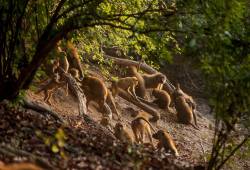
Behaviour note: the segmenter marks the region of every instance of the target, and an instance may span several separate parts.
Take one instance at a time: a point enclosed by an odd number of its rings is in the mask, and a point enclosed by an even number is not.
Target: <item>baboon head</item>
[[[167,82],[166,81],[166,76],[162,74],[158,74],[157,77],[158,82],[163,83]]]
[[[159,130],[151,136],[155,139],[159,139],[164,135],[164,131],[163,130]]]
[[[122,123],[118,122],[117,124],[116,122],[115,129],[115,130],[120,132],[121,130],[122,132],[123,127]]]
[[[133,81],[135,85],[138,85],[138,79],[136,77],[132,77]]]

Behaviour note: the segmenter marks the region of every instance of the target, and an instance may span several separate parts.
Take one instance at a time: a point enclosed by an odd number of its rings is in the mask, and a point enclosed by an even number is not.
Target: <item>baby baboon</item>
[[[177,117],[180,122],[185,124],[189,124],[193,126],[196,129],[198,129],[197,121],[195,113],[192,111],[192,107],[190,107],[188,103],[187,104],[186,100],[184,96],[180,96],[175,99],[175,106],[177,113]],[[191,122],[194,120],[195,125]]]
[[[112,93],[114,98],[119,92],[119,89],[125,90],[127,93],[133,97],[137,98],[136,94],[135,93],[135,88],[138,84],[138,81],[136,77],[124,77],[126,78],[121,78],[117,81],[116,82],[112,82]],[[132,93],[131,91],[132,89]]]
[[[136,77],[138,82],[138,86],[137,84],[135,91],[137,95],[138,96],[144,99],[145,99],[146,95],[146,91],[145,84],[144,80],[141,74],[139,73],[138,72],[136,67],[134,66],[130,66],[129,69],[129,75],[132,76]]]
[[[105,84],[102,80],[96,77],[90,76],[85,76],[83,80],[81,81],[82,85],[82,88],[87,99],[87,108],[90,102],[90,101],[94,101],[98,104],[101,111],[106,110],[107,112],[107,107],[109,107],[107,104],[107,100],[111,100],[111,103],[115,106],[115,104],[113,100],[112,101],[112,97]],[[119,117],[120,116],[119,113],[115,107],[117,116]]]
[[[69,72],[77,81],[81,82],[79,72],[79,70],[75,68],[70,68]]]
[[[116,138],[125,143],[127,143],[132,144],[134,141],[133,137],[130,135],[126,128],[123,127],[125,126],[121,125],[123,124],[119,122],[117,123],[116,124],[114,128],[114,134]]]
[[[131,125],[135,138],[136,142],[139,143],[143,143],[144,139],[144,137],[145,133],[148,137],[153,147],[153,142],[152,138],[151,127],[153,131],[155,131],[151,124],[146,118],[139,116],[140,117],[136,117],[131,123]]]
[[[56,57],[57,57],[56,61],[57,61],[59,65],[58,66],[58,67],[54,70],[57,72],[57,70],[59,66],[67,73],[69,68],[69,63],[67,58],[67,54],[63,51],[62,50],[60,46],[61,42],[60,40],[57,44],[56,53]]]
[[[163,146],[166,152],[170,150],[175,156],[179,156],[179,154],[176,148],[175,143],[171,136],[166,132],[162,130],[159,130],[158,132],[152,135],[153,137],[154,138],[159,140],[158,146],[157,144],[158,149],[161,149]]]
[[[60,63],[58,59],[55,59],[52,65],[52,72],[55,73],[57,72],[57,70],[60,65]]]
[[[50,101],[49,101],[51,97],[53,92],[60,87],[61,87],[66,84],[65,83],[64,81],[60,81],[60,77],[58,73],[55,73],[53,77],[54,78],[50,80],[52,81],[50,81],[39,90],[35,93],[37,94],[41,92],[42,91],[44,91],[44,96],[45,94],[44,101],[50,104],[51,105]],[[67,91],[66,93],[68,93]]]
[[[153,89],[152,94],[156,99],[152,102],[158,105],[159,107],[160,108],[169,111],[167,112],[172,112],[170,108],[170,104],[171,100],[170,96],[167,92],[163,90]]]
[[[147,88],[153,88],[162,89],[163,85],[166,81],[166,76],[161,73],[157,73],[153,74],[142,74],[143,79],[144,79],[146,89]]]
[[[172,98],[174,102],[177,98],[177,97],[182,96],[184,97],[186,102],[189,106],[191,109],[193,113],[194,114],[195,114],[196,108],[196,104],[192,97],[183,92],[184,91],[180,88],[180,84],[178,83],[177,82],[176,88],[172,94]],[[196,122],[196,117],[194,117],[194,118]]]
[[[103,116],[101,120],[100,119],[100,124],[105,127],[109,129],[111,132],[112,130],[111,121],[110,117]]]
[[[79,70],[81,77],[85,77],[84,76],[83,70],[80,58],[77,51],[76,47],[74,47],[73,43],[72,43],[69,41],[67,41],[66,49],[67,47],[66,51],[68,55],[70,64],[70,67],[77,68]]]
[[[177,82],[176,88],[173,93],[172,95],[174,100],[179,96],[184,96],[187,101],[186,101],[190,106],[191,107],[193,108],[191,109],[196,109],[196,105],[192,97],[183,92],[184,91],[180,88],[180,84],[178,83]]]

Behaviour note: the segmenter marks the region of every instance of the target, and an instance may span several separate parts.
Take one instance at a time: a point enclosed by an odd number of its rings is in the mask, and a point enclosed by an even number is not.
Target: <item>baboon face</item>
[[[138,85],[138,79],[135,77],[133,77],[133,81],[135,85]]]
[[[136,117],[139,113],[140,111],[138,109],[137,111],[133,111],[131,115],[131,117]]]
[[[71,70],[70,68],[70,73],[71,73],[73,77],[79,77],[79,71],[76,69],[72,68]]]
[[[165,83],[166,81],[166,77],[164,75],[160,74],[159,73],[158,78],[159,82],[161,83]]]
[[[117,131],[122,131],[123,127],[124,126],[120,123],[116,123],[115,128]]]
[[[158,131],[151,136],[156,139],[160,139],[162,135],[163,136],[164,134],[163,130],[160,130]]]

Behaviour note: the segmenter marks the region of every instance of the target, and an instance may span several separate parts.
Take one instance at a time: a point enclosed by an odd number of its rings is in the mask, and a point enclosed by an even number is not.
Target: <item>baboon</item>
[[[81,82],[79,72],[79,70],[75,68],[71,68],[70,67],[69,72],[77,81]]]
[[[60,63],[58,59],[56,59],[53,61],[52,68],[52,72],[55,73],[56,73],[58,68],[60,65]]]
[[[131,136],[127,130],[128,129],[125,129],[123,125],[121,125],[123,124],[119,122],[117,123],[116,124],[114,128],[114,134],[116,138],[125,143],[127,143],[132,144],[134,141],[133,137]]]
[[[186,101],[192,109],[193,111],[196,110],[196,104],[192,97],[183,92],[184,91],[180,88],[180,84],[178,82],[176,85],[176,89],[174,91],[172,95],[174,101],[177,97],[182,96],[184,97]]]
[[[152,138],[151,127],[153,131],[155,131],[151,124],[146,118],[139,116],[137,117],[131,122],[131,126],[135,137],[136,142],[139,143],[143,143],[144,139],[144,137],[145,133],[148,137],[153,147],[153,142]]]
[[[159,107],[160,108],[169,111],[167,112],[172,112],[170,108],[170,104],[171,100],[170,96],[167,92],[163,90],[153,89],[152,94],[156,99],[152,102],[158,105]]]
[[[126,78],[121,78],[117,81],[116,82],[112,82],[112,93],[114,98],[119,92],[119,89],[125,90],[128,94],[135,98],[137,98],[136,94],[135,93],[135,87],[137,86],[138,82],[137,78],[135,77],[124,77]],[[132,93],[131,91],[132,89]]]
[[[74,47],[73,43],[71,43],[68,39],[66,46],[67,50],[66,48],[66,51],[68,55],[69,59],[68,59],[70,63],[70,67],[77,68],[79,70],[81,77],[84,77],[84,74],[80,58],[77,51],[76,47]]]
[[[66,52],[63,51],[60,46],[61,42],[60,40],[57,44],[57,56],[59,63],[60,67],[67,73],[69,69],[70,63],[69,65],[69,61],[68,61]]]
[[[157,144],[158,149],[161,149],[163,146],[165,150],[167,152],[170,150],[175,156],[179,156],[179,154],[176,148],[175,143],[171,136],[165,131],[161,130],[158,130],[157,133],[153,134],[152,137],[159,140],[158,146]]]
[[[147,88],[153,88],[162,89],[163,85],[166,81],[166,76],[161,73],[157,73],[153,74],[142,74],[143,79],[144,79],[146,89]]]
[[[185,97],[183,96],[178,96],[175,100],[175,106],[177,113],[177,117],[179,121],[180,122],[185,124],[189,124],[193,126],[195,129],[199,129],[198,128],[196,116],[189,104],[187,103]],[[195,125],[191,122],[194,121]]]
[[[50,99],[51,97],[53,92],[55,92],[53,91],[63,86],[63,84],[64,86],[66,82],[64,81],[60,81],[60,77],[58,73],[55,73],[53,76],[53,77],[49,82],[36,92],[36,94],[41,93],[39,92],[44,91],[44,96],[45,94],[44,101],[50,104],[51,106]],[[67,90],[66,89],[66,94],[68,94]]]
[[[146,89],[144,80],[141,74],[138,72],[136,67],[134,66],[130,66],[128,72],[129,70],[129,75],[132,76],[136,77],[138,81],[138,85],[136,87],[135,91],[137,95],[138,96],[144,99],[145,99],[146,95]]]
[[[28,163],[12,163],[14,164],[4,165],[0,165],[0,170],[41,170],[43,169],[34,164]]]
[[[102,112],[105,108],[107,112],[107,107],[109,107],[107,104],[107,100],[111,102],[114,107],[115,105],[114,101],[112,98],[112,96],[106,86],[104,82],[100,79],[96,77],[90,76],[84,76],[84,78],[81,82],[82,84],[82,88],[87,99],[87,108],[90,102],[90,101],[94,101],[97,103],[98,103],[100,110],[102,110]],[[115,112],[117,115],[119,119],[120,115],[116,108],[115,106],[115,108]]]
[[[110,117],[103,116],[101,120],[100,119],[100,124],[105,127],[109,129],[111,132],[112,130],[111,121]]]

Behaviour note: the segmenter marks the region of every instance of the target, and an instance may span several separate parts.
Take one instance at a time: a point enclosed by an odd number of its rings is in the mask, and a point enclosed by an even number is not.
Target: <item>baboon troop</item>
[[[126,77],[120,78],[116,81],[112,81],[110,89],[107,87],[104,81],[97,77],[83,74],[83,70],[77,50],[71,42],[67,41],[65,48],[60,48],[60,43],[57,44],[57,55],[53,63],[52,69],[53,71],[50,82],[42,87],[37,93],[44,91],[44,101],[50,104],[50,98],[55,90],[66,85],[66,95],[68,92],[67,83],[60,74],[60,69],[63,69],[65,73],[68,73],[75,78],[82,91],[85,95],[87,100],[86,104],[88,109],[90,101],[97,102],[99,111],[102,113],[102,117],[99,123],[110,130],[114,134],[116,138],[125,143],[132,144],[136,143],[143,144],[146,136],[154,148],[153,140],[158,140],[157,148],[159,149],[164,148],[166,152],[171,151],[175,156],[179,156],[175,143],[170,134],[163,130],[159,130],[156,132],[149,120],[149,114],[144,111],[134,111],[130,114],[134,119],[130,122],[130,126],[133,136],[131,136],[128,130],[121,122],[121,115],[116,106],[114,98],[122,91],[127,93],[130,96],[140,102],[144,102],[148,104],[153,104],[153,107],[157,107],[177,117],[178,121],[181,123],[190,125],[196,129],[198,129],[196,114],[195,115],[196,108],[196,104],[192,97],[183,92],[178,83],[172,94],[163,89],[163,85],[167,80],[166,76],[161,73],[150,74],[140,73],[139,71],[140,67],[130,66],[128,67],[129,75]],[[113,112],[117,115],[118,120],[113,120]],[[117,121],[114,127],[112,125],[112,121]],[[152,100],[152,101],[147,100],[149,94]],[[152,134],[152,130],[155,132]]]

